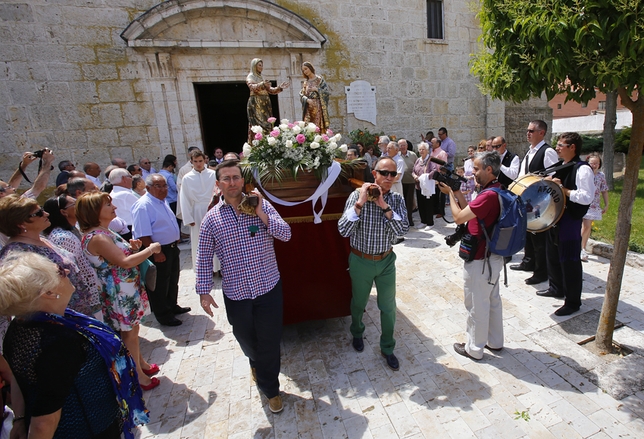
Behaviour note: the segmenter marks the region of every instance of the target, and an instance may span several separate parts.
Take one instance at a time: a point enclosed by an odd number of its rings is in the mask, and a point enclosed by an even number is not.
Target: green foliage
[[[626,127],[619,132],[616,136],[615,143],[615,152],[628,153],[631,137],[632,127]]]
[[[603,151],[603,137],[601,136],[582,135],[582,147],[581,154],[587,154],[595,151],[599,152]]]
[[[595,87],[604,92],[624,86],[629,94],[636,88],[642,77],[641,68],[644,51],[644,3],[637,0],[588,0],[580,1],[558,0],[481,0],[481,8],[478,17],[482,27],[481,50],[471,58],[471,72],[480,79],[482,90],[495,98],[520,102],[532,97],[539,97],[544,91],[549,99],[562,92],[567,93],[567,98],[584,103],[595,97]]]
[[[520,412],[517,410],[516,409],[514,413],[515,417],[514,420],[522,419],[527,422],[530,420],[529,410],[522,411]]]
[[[364,128],[362,129],[357,129],[350,132],[349,135],[352,144],[362,143],[365,146],[372,145],[374,148],[374,153],[378,156],[380,153],[378,146],[378,140],[380,136],[385,135],[382,131],[378,133],[370,133],[368,129]]]

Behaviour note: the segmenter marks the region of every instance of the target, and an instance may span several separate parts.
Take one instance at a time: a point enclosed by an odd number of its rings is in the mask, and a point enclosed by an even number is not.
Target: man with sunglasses
[[[519,170],[519,177],[540,171],[555,164],[558,160],[557,152],[544,140],[547,130],[547,124],[542,120],[534,120],[529,123],[527,130],[527,139],[530,144],[530,147],[521,164]],[[530,285],[544,282],[548,279],[546,261],[546,233],[537,233],[527,232],[527,237],[524,252],[524,258],[520,264],[511,265],[510,268],[514,270],[525,271],[533,271],[533,275],[525,280],[526,284]]]
[[[501,158],[501,165],[500,172],[498,179],[501,184],[507,188],[517,177],[519,173],[520,161],[519,157],[515,154],[508,150],[505,138],[501,136],[492,138],[491,145],[492,150],[496,150],[499,154]]]
[[[409,227],[404,199],[402,195],[391,190],[393,184],[398,174],[396,162],[391,157],[381,157],[377,162],[373,173],[376,184],[366,183],[359,189],[353,192],[347,200],[344,212],[338,223],[339,232],[344,237],[350,237],[351,253],[349,257],[349,272],[352,283],[352,294],[351,307],[352,323],[350,328],[353,338],[353,348],[360,353],[364,350],[363,336],[365,329],[362,319],[370,294],[373,283],[376,282],[377,302],[381,317],[381,325],[380,350],[391,370],[399,370],[399,362],[394,354],[395,340],[393,336],[396,316],[396,270],[395,265],[396,257],[392,246],[399,236],[406,234]],[[378,189],[377,195],[373,189]]]

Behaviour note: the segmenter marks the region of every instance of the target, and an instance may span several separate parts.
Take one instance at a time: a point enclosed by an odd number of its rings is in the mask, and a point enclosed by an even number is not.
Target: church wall
[[[281,81],[291,76],[292,86],[279,95],[281,116],[299,120],[302,108],[297,97],[302,80],[298,64],[309,59],[328,83],[332,93],[329,109],[332,129],[346,134],[353,129],[365,127],[372,131],[383,131],[418,142],[420,133],[446,126],[463,154],[467,145],[491,134],[504,133],[508,123],[503,102],[491,102],[481,94],[468,70],[469,54],[475,51],[479,28],[469,1],[445,1],[445,40],[427,41],[425,1],[421,0],[347,0],[332,2],[281,0],[274,2],[311,22],[327,39],[320,49],[205,47],[177,48],[132,48],[119,36],[130,22],[158,3],[153,0],[119,0],[82,2],[75,0],[21,0],[0,3],[0,103],[0,171],[6,179],[19,161],[22,151],[52,148],[58,159],[70,158],[80,167],[89,160],[105,166],[112,157],[123,157],[130,163],[146,155],[158,166],[164,154],[174,153],[182,160],[189,145],[201,146],[201,131],[192,82],[244,81],[252,58],[259,56],[265,59],[265,77]],[[377,88],[377,126],[347,114],[344,87],[358,79],[368,81]],[[240,28],[230,19],[215,34],[233,40]],[[165,32],[169,37],[184,38],[191,27],[178,25]],[[191,24],[193,30],[206,32],[209,18],[205,14]],[[273,38],[286,30],[264,25],[263,38]],[[234,22],[239,23],[244,14],[237,14]],[[245,28],[246,36],[253,33],[253,28]]]

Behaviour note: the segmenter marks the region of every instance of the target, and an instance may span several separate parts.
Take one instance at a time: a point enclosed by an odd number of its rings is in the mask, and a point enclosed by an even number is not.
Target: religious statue
[[[250,90],[250,96],[247,105],[247,112],[249,127],[249,139],[252,139],[252,133],[250,127],[257,125],[261,126],[265,132],[269,132],[272,128],[272,124],[267,121],[272,115],[272,107],[269,94],[277,94],[289,87],[290,83],[286,81],[282,83],[277,87],[272,87],[270,81],[264,80],[261,74],[263,69],[263,60],[256,58],[251,61],[251,71],[246,78],[246,82]]]
[[[330,127],[329,118],[327,109],[328,105],[329,95],[327,84],[321,76],[315,74],[315,69],[312,64],[308,62],[304,62],[301,68],[305,79],[302,90],[300,92],[300,98],[303,110],[303,121],[307,122],[311,122],[318,126],[324,132]]]

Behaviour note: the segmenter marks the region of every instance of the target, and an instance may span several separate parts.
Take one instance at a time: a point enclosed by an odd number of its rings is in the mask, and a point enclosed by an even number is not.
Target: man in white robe
[[[213,195],[216,183],[216,173],[206,167],[206,155],[198,149],[189,154],[193,169],[184,176],[181,187],[180,196],[180,205],[183,223],[190,228],[192,254],[193,268],[195,268],[200,227],[203,219],[206,214]],[[218,272],[220,268],[219,262],[215,256],[213,260],[213,271]]]

